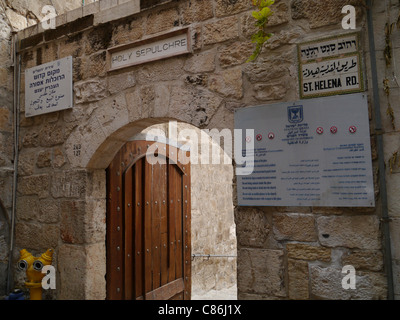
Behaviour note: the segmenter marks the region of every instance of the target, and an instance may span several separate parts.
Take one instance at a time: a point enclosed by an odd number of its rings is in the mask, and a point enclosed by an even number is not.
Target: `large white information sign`
[[[250,144],[254,143],[254,148],[247,151],[246,157],[250,152],[254,154],[254,167],[251,175],[237,175],[238,204],[242,206],[320,206],[343,207],[374,207],[374,195],[367,97],[363,93],[299,101],[294,103],[283,103],[238,109],[235,114],[235,129],[255,129],[253,142],[243,134],[243,154]]]
[[[72,57],[70,56],[65,58],[28,69],[25,72],[25,116],[30,117],[42,114],[68,109],[73,107],[73,95],[72,66]]]

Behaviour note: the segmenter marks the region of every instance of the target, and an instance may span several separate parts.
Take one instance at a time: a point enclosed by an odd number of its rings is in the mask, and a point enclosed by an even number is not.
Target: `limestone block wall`
[[[400,249],[399,245],[400,225],[400,214],[398,205],[399,169],[399,164],[396,156],[400,148],[399,141],[399,124],[400,72],[400,29],[395,28],[387,40],[385,30],[386,24],[392,24],[398,21],[398,16],[400,9],[400,4],[395,1],[389,1],[384,3],[377,3],[374,11],[375,35],[376,42],[375,43],[377,59],[378,75],[379,92],[381,101],[381,113],[384,131],[383,135],[386,170],[386,176],[388,195],[388,207],[390,219],[390,228],[392,239],[393,272],[394,280],[394,292],[396,299],[400,299]],[[391,46],[389,64],[386,63],[385,54],[389,43],[386,40],[390,41]],[[386,113],[390,106],[394,112],[393,125],[391,117]]]
[[[82,0],[53,1],[43,0],[30,1],[22,0],[2,0],[0,3],[0,205],[2,208],[0,215],[0,296],[6,293],[6,283],[8,256],[10,240],[9,236],[11,217],[13,181],[14,143],[13,135],[14,131],[13,118],[14,84],[13,67],[13,54],[12,33],[19,31],[36,24],[45,16],[42,12],[43,5],[53,5],[57,14],[61,14],[67,11],[81,6]]]
[[[203,129],[233,129],[233,115],[236,108],[299,99],[296,43],[345,32],[341,28],[341,8],[348,3],[357,6],[357,30],[361,31],[367,93],[371,101],[371,81],[365,11],[360,1],[330,0],[326,1],[280,0],[273,5],[274,16],[270,19],[269,28],[275,34],[256,63],[245,63],[254,48],[249,38],[254,31],[251,1],[203,0],[169,1],[133,12],[119,9],[134,8],[133,3],[104,0],[57,17],[57,29],[45,31],[34,25],[19,33],[22,64],[20,117],[21,121],[16,235],[17,249],[24,248],[40,251],[52,247],[56,249],[57,291],[53,294],[60,299],[104,299],[105,249],[104,245],[105,227],[105,169],[115,154],[125,142],[151,125],[164,123],[172,119]],[[239,299],[385,299],[387,294],[386,278],[384,269],[380,214],[380,192],[376,175],[376,208],[270,207],[234,207],[237,241],[237,282]],[[24,117],[24,69],[70,55],[74,57],[74,109],[30,118]],[[136,66],[116,72],[107,72],[106,52],[108,48],[186,26],[190,26],[193,50],[190,54]],[[379,61],[379,77],[390,74],[382,65],[383,28],[388,12],[399,10],[397,1],[374,3],[375,31]],[[398,223],[396,192],[389,195],[397,295],[398,291]],[[209,175],[216,168],[200,165],[197,176],[201,183],[193,189],[200,194],[207,188],[213,191],[221,187],[210,180]],[[341,288],[342,266],[352,264],[357,270],[357,289],[349,291]],[[386,157],[397,149],[397,130],[391,130],[382,107],[382,116],[385,120]],[[203,281],[204,290],[219,286],[199,269],[194,268],[198,282]],[[371,139],[374,169],[378,165],[371,111]],[[392,190],[397,190],[397,168],[387,178]],[[203,203],[195,203],[192,215],[201,224],[200,209]],[[398,33],[394,34],[394,57],[398,59]],[[392,102],[395,106],[397,87],[392,80]],[[199,232],[198,238],[209,242],[209,234]],[[235,206],[235,183],[231,197]],[[218,210],[227,211],[228,201]],[[228,231],[226,235],[230,242],[233,238]],[[230,282],[228,270],[225,280]]]

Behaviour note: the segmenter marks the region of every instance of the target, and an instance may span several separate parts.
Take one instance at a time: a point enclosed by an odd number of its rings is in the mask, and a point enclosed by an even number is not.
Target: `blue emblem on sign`
[[[301,105],[297,106],[292,106],[288,107],[288,121],[291,123],[300,123],[304,120],[303,111],[303,106]]]

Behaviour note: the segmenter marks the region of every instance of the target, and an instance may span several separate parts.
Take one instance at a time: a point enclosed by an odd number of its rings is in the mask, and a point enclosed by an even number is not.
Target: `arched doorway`
[[[213,147],[220,153],[222,161],[224,150],[208,133],[192,125],[178,121],[177,125],[178,139],[168,134],[168,124],[174,120],[167,118],[147,118],[130,123],[121,126],[112,133],[106,136],[99,135],[97,131],[86,132],[77,130],[67,143],[67,152],[70,162],[88,171],[87,188],[88,193],[86,197],[88,217],[96,218],[85,227],[88,233],[95,235],[99,242],[89,244],[85,246],[81,264],[86,264],[87,268],[82,283],[83,293],[87,299],[106,299],[106,223],[102,224],[101,221],[106,221],[106,170],[117,154],[127,142],[135,140],[157,141],[153,139],[148,139],[148,132],[153,128],[158,128],[164,131],[169,143],[175,146],[184,145],[193,149],[198,145],[199,163],[190,163],[191,183],[191,236],[192,254],[196,254],[196,258],[192,258],[191,299],[237,299],[236,285],[237,281],[237,251],[236,228],[234,217],[233,194],[233,169],[232,160],[228,163],[207,163],[201,162],[204,154],[203,150],[208,149],[211,157]],[[67,289],[69,285],[68,278],[63,276],[68,270],[60,275],[60,280],[62,284],[61,297],[69,297]],[[181,132],[186,129],[190,129],[203,139],[197,141],[189,137],[185,139]],[[75,144],[80,144],[83,151],[80,157],[75,157],[73,148]],[[60,253],[60,259],[66,259],[70,254],[68,250],[75,249],[69,247],[64,251]],[[199,253],[206,256],[199,258]]]

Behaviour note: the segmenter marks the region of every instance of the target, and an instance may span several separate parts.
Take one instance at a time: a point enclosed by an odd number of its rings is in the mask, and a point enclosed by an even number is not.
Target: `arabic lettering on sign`
[[[362,90],[362,80],[360,77],[359,55],[354,55],[344,58],[332,59],[319,62],[314,62],[302,65],[300,70],[302,83],[301,91],[303,97],[312,96],[334,92],[342,92],[358,90]]]
[[[29,117],[61,110],[72,108],[72,57],[68,57],[25,70],[25,116]]]
[[[354,56],[349,58],[339,59],[332,60],[319,63],[307,64],[303,65],[303,69],[302,71],[303,75],[303,79],[314,78],[327,75],[346,73],[353,70],[357,70],[358,62],[358,57]]]
[[[306,43],[299,46],[299,51],[301,62],[306,62],[312,60],[324,58],[357,52],[359,48],[358,39],[357,34],[350,34],[352,35],[338,37],[331,39],[323,41]]]

